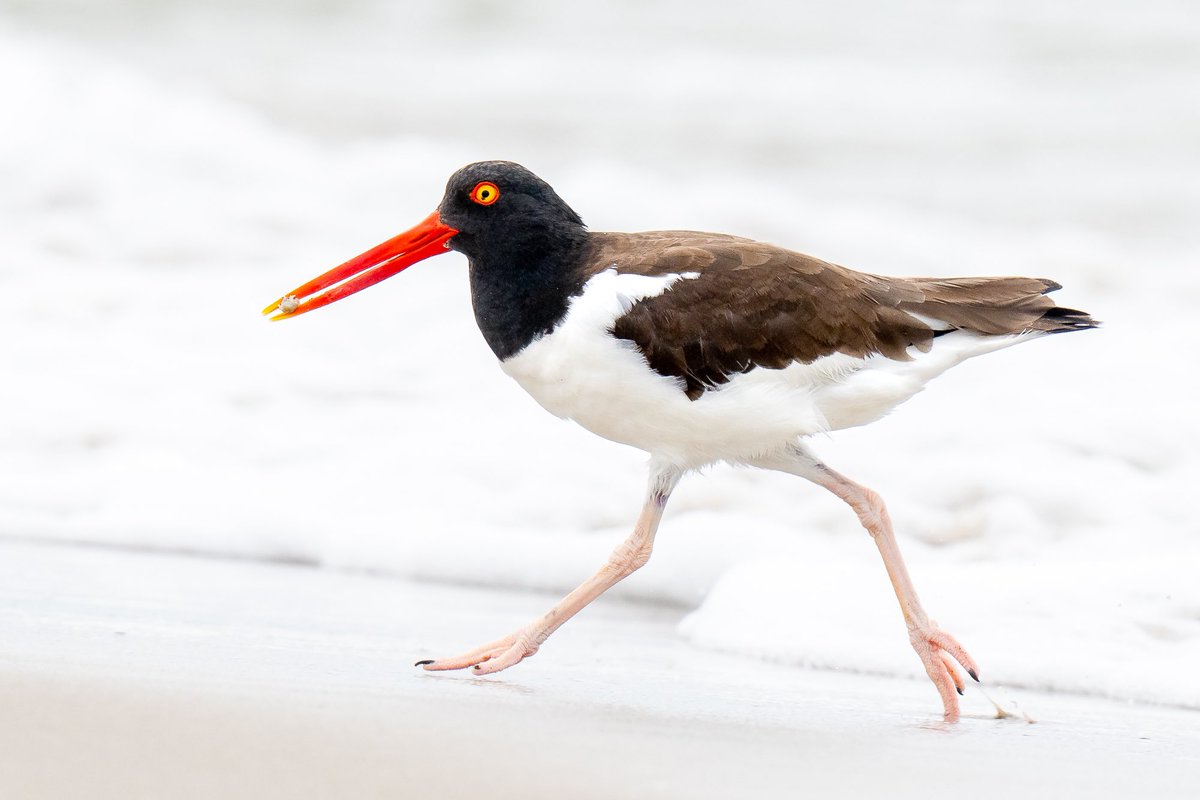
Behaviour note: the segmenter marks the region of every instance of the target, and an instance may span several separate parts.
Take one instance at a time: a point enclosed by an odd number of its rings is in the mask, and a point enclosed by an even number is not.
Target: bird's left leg
[[[541,645],[552,633],[606,590],[644,565],[650,557],[657,528],[668,498],[684,472],[673,465],[655,462],[651,466],[649,486],[643,509],[632,534],[613,551],[605,565],[594,575],[571,592],[544,615],[509,635],[456,657],[418,662],[426,671],[451,670],[473,667],[475,674],[494,673],[511,666],[536,653]]]
[[[807,479],[827,489],[851,506],[863,526],[871,535],[881,555],[901,608],[908,629],[910,641],[941,696],[947,721],[958,720],[959,710],[956,694],[962,694],[962,681],[953,662],[960,664],[978,682],[978,666],[958,641],[942,630],[928,617],[921,604],[898,547],[887,508],[878,494],[831,469],[800,444],[794,444],[781,453],[753,461],[754,465],[790,473]]]

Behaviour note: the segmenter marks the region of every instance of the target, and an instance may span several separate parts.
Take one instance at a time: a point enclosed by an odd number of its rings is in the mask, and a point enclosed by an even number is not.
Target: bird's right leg
[[[473,667],[474,674],[489,674],[505,669],[536,653],[544,641],[557,629],[601,594],[645,564],[651,555],[655,534],[668,498],[682,475],[682,470],[672,465],[653,462],[646,500],[632,534],[615,549],[604,566],[594,575],[571,592],[544,615],[509,635],[455,657],[417,662],[428,671],[453,670]]]
[[[978,682],[978,667],[962,645],[929,618],[919,599],[895,538],[889,513],[881,497],[874,491],[853,481],[824,464],[802,445],[794,444],[782,452],[752,461],[755,466],[777,470],[803,477],[823,487],[844,501],[854,510],[863,526],[871,535],[881,555],[908,629],[910,642],[942,698],[945,720],[952,721],[958,720],[959,708],[956,693],[963,694],[963,683],[955,665],[956,661]]]

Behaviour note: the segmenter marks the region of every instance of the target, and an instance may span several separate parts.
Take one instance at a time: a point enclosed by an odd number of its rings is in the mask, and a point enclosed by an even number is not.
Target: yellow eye
[[[495,203],[498,199],[500,195],[499,188],[493,183],[486,180],[475,185],[469,194],[470,199],[478,204],[486,206]]]

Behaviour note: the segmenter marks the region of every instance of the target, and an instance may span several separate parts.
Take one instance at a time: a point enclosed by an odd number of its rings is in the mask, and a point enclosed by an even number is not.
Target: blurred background
[[[1194,323],[1200,290],[1200,16],[1191,2],[838,2],[610,2],[579,8],[521,0],[421,3],[351,0],[284,3],[0,0],[0,447],[0,537],[283,561],[416,579],[563,592],[593,570],[634,521],[641,498],[645,456],[548,416],[501,373],[474,326],[462,257],[437,259],[325,312],[271,326],[257,312],[279,294],[419,221],[439,202],[446,177],[465,162],[497,158],[519,161],[546,178],[594,229],[695,228],[753,236],[859,269],[887,274],[1027,274],[1061,281],[1060,301],[1106,321],[1100,331],[1034,342],[962,365],[881,423],[815,443],[826,460],[887,497],[925,605],[1002,682],[1200,708],[1198,685],[1164,678],[1200,666],[1200,530],[1193,497],[1200,475]],[[666,515],[654,560],[615,594],[690,610],[679,631],[697,645],[798,664],[896,674],[918,672],[875,549],[840,502],[795,479],[717,466],[683,484]]]

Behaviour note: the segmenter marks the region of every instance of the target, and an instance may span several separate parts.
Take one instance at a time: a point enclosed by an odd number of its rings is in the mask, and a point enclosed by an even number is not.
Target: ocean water
[[[858,3],[788,8],[766,3],[621,3],[550,11],[533,2],[351,3],[244,4],[7,2],[0,12],[0,338],[0,535],[293,561],[442,581],[564,591],[590,573],[629,529],[641,501],[644,456],[549,417],[500,372],[474,326],[461,256],[439,258],[324,312],[278,326],[263,323],[257,310],[284,291],[424,218],[458,165],[485,158],[517,159],[546,177],[595,229],[703,228],[754,236],[864,270],[894,274],[1035,274],[1062,282],[1061,301],[1105,320],[1103,330],[1038,341],[964,364],[882,422],[815,443],[825,459],[888,499],[915,579],[930,612],[972,650],[987,677],[999,682],[1200,708],[1200,689],[1186,677],[1200,667],[1200,530],[1193,493],[1200,482],[1200,429],[1192,329],[1200,296],[1200,16],[1186,3]],[[784,662],[892,674],[918,674],[875,549],[840,502],[792,478],[717,466],[684,482],[670,504],[653,562],[613,594],[695,609],[679,630],[696,644]]]

